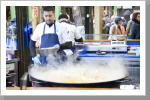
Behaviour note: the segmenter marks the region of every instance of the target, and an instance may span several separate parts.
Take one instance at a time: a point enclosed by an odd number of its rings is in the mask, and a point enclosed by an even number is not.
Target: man
[[[76,59],[76,55],[75,51],[76,53],[75,48],[75,42],[81,42],[82,44],[83,40],[81,36],[81,32],[80,34],[79,30],[75,25],[68,23],[69,18],[68,17],[66,14],[61,14],[58,19],[59,19],[59,22],[65,27],[66,27],[67,30],[69,35],[70,35],[72,42],[72,48],[70,49],[65,49],[67,56],[71,56],[72,55],[71,59],[72,57],[73,59],[72,58],[73,61],[80,60],[80,59],[78,56]]]
[[[132,28],[131,35],[130,39],[140,39],[140,12],[134,12],[132,18]]]
[[[74,51],[75,53],[75,47],[74,46],[75,42],[83,42],[83,40],[79,32],[77,32],[75,25],[69,24],[68,21],[68,16],[65,14],[61,14],[58,19],[59,19],[59,22],[65,27],[66,27],[67,30],[69,35],[70,35],[72,43],[73,48],[72,46],[71,50],[71,52],[69,48],[67,51],[70,51],[70,53],[66,55],[72,55],[73,53]]]
[[[72,47],[72,43],[70,37],[67,33],[67,31],[65,27],[64,27],[59,23],[54,20],[55,18],[54,8],[53,7],[45,6],[43,9],[43,15],[45,22],[42,23],[38,25],[37,26],[34,32],[32,38],[31,36],[30,47],[31,56],[33,57],[32,59],[34,63],[35,64],[39,65],[43,65],[47,64],[46,57],[45,57],[41,55],[37,55],[36,57],[35,46],[35,42],[39,40],[39,44],[40,44],[39,48],[46,48],[53,47],[58,50],[59,55],[61,53],[63,49],[68,49]]]
[[[102,33],[105,34],[109,34],[109,31],[110,23],[107,23],[108,19],[108,15],[104,15],[106,16],[102,19]]]
[[[134,14],[130,14],[130,19],[127,24],[126,30],[128,37],[129,40],[131,35],[132,30],[132,26],[131,28],[132,24],[132,15]]]
[[[68,23],[72,24],[71,19],[70,21],[70,17],[67,13],[68,19]]]
[[[68,33],[70,36],[72,41],[72,45],[74,45],[75,42],[83,42],[83,40],[80,33],[77,32],[75,25],[69,24],[68,21],[68,16],[65,14],[61,14],[59,17],[59,21],[63,26],[67,28]]]

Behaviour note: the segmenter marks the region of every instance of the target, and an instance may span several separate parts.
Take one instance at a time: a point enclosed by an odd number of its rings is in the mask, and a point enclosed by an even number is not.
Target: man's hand
[[[110,25],[110,23],[107,23],[106,26],[109,27]]]
[[[38,55],[33,58],[32,59],[34,63],[34,64],[41,65],[40,59],[40,55]]]
[[[56,48],[58,51],[60,48],[60,46],[61,45],[57,44],[53,47]]]

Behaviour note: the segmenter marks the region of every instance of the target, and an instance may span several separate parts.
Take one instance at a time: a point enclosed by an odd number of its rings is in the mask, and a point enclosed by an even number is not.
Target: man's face
[[[138,14],[136,18],[139,22],[140,20],[140,14]]]
[[[106,16],[105,19],[106,22],[108,20],[108,16]]]
[[[55,15],[52,11],[44,11],[43,16],[46,23],[49,24],[54,23]]]
[[[120,25],[122,25],[122,20],[119,20],[118,23]]]

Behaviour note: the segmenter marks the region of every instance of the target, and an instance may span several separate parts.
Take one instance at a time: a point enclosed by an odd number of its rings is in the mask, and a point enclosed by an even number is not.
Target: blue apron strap
[[[45,28],[46,24],[44,25],[43,34],[45,34]]]
[[[54,32],[56,35],[56,30],[55,19],[54,22]]]
[[[47,57],[45,57],[40,54],[40,60],[42,65],[46,65],[44,64],[47,63],[46,58]],[[43,34],[45,34],[45,28],[46,24],[44,24]],[[39,46],[39,48],[40,48],[40,47]]]
[[[43,34],[45,34],[45,28],[46,24],[44,24]],[[41,48],[41,45],[38,47]],[[42,37],[41,40],[42,42]]]

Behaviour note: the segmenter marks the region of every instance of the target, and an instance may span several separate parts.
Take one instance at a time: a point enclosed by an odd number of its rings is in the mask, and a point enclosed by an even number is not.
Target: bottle
[[[12,39],[11,44],[11,50],[16,50],[16,44],[17,46],[15,39]]]

